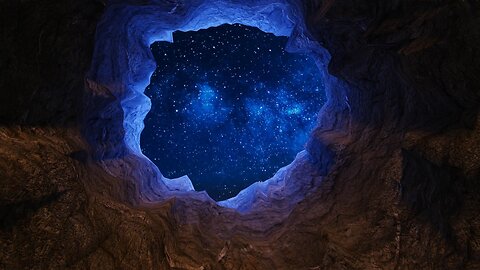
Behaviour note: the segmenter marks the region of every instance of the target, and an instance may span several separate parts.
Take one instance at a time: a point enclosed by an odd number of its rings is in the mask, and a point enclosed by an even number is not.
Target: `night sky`
[[[265,33],[256,28],[239,25],[223,25],[218,27],[192,32],[174,32],[174,43],[157,42],[150,46],[157,62],[157,68],[145,93],[152,99],[152,108],[145,120],[145,127],[141,139],[142,151],[157,165],[165,177],[174,178],[188,174],[197,191],[206,190],[212,198],[218,201],[232,197],[254,182],[267,180],[280,168],[292,162],[296,154],[302,150],[309,134],[314,126],[318,112],[325,101],[323,85],[319,78],[319,72],[313,60],[309,56],[284,52],[287,38]]]

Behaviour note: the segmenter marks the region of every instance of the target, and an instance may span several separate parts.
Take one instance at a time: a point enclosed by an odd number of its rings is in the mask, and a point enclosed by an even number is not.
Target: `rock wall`
[[[124,115],[110,117],[124,111],[125,96],[114,94],[115,82],[101,83],[91,72],[95,45],[94,32],[103,11],[114,12],[126,4],[122,1],[53,1],[17,1],[1,3],[3,41],[1,50],[0,149],[0,269],[372,269],[480,269],[479,209],[480,205],[480,120],[478,116],[480,80],[477,75],[480,69],[479,5],[474,1],[316,1],[302,1],[298,7],[304,15],[308,33],[293,29],[293,36],[308,36],[310,41],[299,45],[291,38],[290,49],[309,48],[318,58],[319,67],[324,69],[329,98],[307,148],[309,161],[291,171],[296,178],[314,183],[296,203],[269,196],[259,206],[246,214],[220,207],[200,193],[165,198],[162,181],[141,181],[160,177],[160,173],[145,159],[123,147]],[[171,0],[145,2],[128,1],[132,8],[150,5],[181,8],[186,2]],[[102,117],[92,118],[92,111],[103,112]],[[107,132],[97,132],[106,126],[117,127]]]

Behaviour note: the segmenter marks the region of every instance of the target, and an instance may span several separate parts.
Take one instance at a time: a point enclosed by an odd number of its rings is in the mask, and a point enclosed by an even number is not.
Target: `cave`
[[[188,176],[171,179],[166,178],[152,162],[144,156],[141,150],[140,135],[144,127],[143,121],[151,106],[151,102],[144,92],[156,67],[156,63],[149,46],[158,41],[173,41],[173,31],[193,31],[228,24],[241,24],[254,27],[277,36],[289,36],[285,50],[295,53],[303,52],[315,57],[321,76],[329,76],[325,69],[325,63],[328,53],[310,39],[300,13],[300,6],[286,1],[258,1],[247,3],[215,2],[183,5],[173,4],[167,6],[154,4],[140,7],[130,19],[126,14],[132,13],[132,6],[107,10],[96,30],[95,50],[93,56],[91,68],[86,78],[90,103],[85,117],[86,125],[84,134],[93,149],[94,156],[103,162],[104,169],[119,177],[130,175],[133,181],[142,183],[138,190],[143,200],[163,201],[172,198],[187,200],[192,199],[210,203],[215,203],[206,192],[196,192]],[[262,212],[267,208],[271,209],[278,208],[283,212],[288,213],[290,207],[303,199],[305,195],[316,189],[329,165],[331,152],[318,143],[315,154],[307,149],[299,154],[291,164],[280,170],[271,178],[266,181],[255,183],[241,191],[238,195],[225,201],[219,202],[220,206],[234,209],[240,212]],[[102,92],[105,85],[115,85],[108,88],[108,94],[116,100],[105,105],[104,94],[98,95],[98,91]],[[137,164],[133,167],[123,163],[130,159]],[[176,17],[180,11],[187,13],[182,20]],[[113,25],[126,25],[111,29]],[[188,8],[194,9],[189,15]],[[290,18],[297,18],[297,23]]]
[[[9,1],[0,4],[2,17],[0,127],[0,268],[6,269],[480,269],[480,116],[480,52],[480,5],[474,1],[417,1],[237,0],[116,0],[48,1]],[[288,37],[286,51],[307,54],[314,58],[325,89],[326,98],[305,147],[287,167],[280,169],[272,179],[251,185],[229,200],[217,203],[207,193],[195,191],[188,177],[169,179],[141,152],[140,135],[152,103],[144,92],[156,67],[150,45],[157,41],[173,42],[174,31],[199,31],[224,24],[240,24],[257,28],[264,32]]]

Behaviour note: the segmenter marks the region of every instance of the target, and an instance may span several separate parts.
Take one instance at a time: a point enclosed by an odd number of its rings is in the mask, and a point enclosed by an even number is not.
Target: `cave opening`
[[[145,127],[141,136],[141,150],[160,170],[165,177],[174,178],[188,175],[196,190],[205,190],[216,202],[230,198],[253,183],[271,178],[280,168],[289,164],[304,147],[311,131],[315,127],[318,112],[326,100],[324,88],[319,69],[310,55],[303,53],[290,53],[284,50],[289,38],[264,32],[257,28],[239,24],[222,24],[222,25],[196,31],[177,31],[173,33],[173,42],[157,41],[150,46],[157,65],[145,93],[151,100],[152,106],[144,121]]]
[[[342,97],[345,93],[343,84],[328,73],[327,67],[331,56],[310,34],[306,27],[301,4],[284,0],[246,1],[194,1],[183,6],[173,2],[167,5],[155,3],[143,6],[120,5],[113,9],[108,9],[97,28],[94,57],[86,81],[88,91],[85,136],[92,148],[92,155],[110,175],[124,180],[132,185],[128,189],[134,192],[130,197],[133,203],[145,202],[157,202],[172,199],[210,203],[245,213],[265,209],[276,209],[284,213],[314,191],[319,186],[330,167],[334,156],[326,143],[315,134],[318,129],[329,129],[335,122],[335,111],[346,109]],[[297,154],[291,163],[279,169],[273,177],[263,176],[252,178],[253,184],[236,185],[238,189],[224,194],[219,192],[216,202],[197,185],[197,191],[189,178],[164,175],[157,165],[142,152],[141,139],[145,118],[152,108],[152,101],[145,92],[158,65],[151,47],[158,42],[169,42],[175,47],[173,32],[196,32],[225,24],[239,24],[255,28],[283,39],[282,46],[290,57],[306,57],[300,54],[311,56],[316,65],[311,65],[321,82],[320,93],[316,98],[322,97],[322,101],[315,105],[315,112],[308,124],[315,127],[314,132],[302,134],[308,136],[304,151],[302,150],[304,141],[299,140],[300,149],[295,150]],[[202,87],[207,90],[203,92],[207,98],[216,88],[201,81],[193,83],[198,87],[189,89],[198,95]],[[289,113],[295,116],[298,108],[290,108]],[[235,197],[222,201],[217,201],[235,194],[241,190]],[[270,173],[276,171],[283,163],[276,166]],[[287,163],[292,160],[291,151]],[[276,91],[278,97],[282,91]]]

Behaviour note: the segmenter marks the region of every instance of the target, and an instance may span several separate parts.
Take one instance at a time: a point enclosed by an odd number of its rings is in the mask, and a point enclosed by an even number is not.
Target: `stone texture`
[[[319,66],[324,72],[329,98],[307,147],[309,162],[296,167],[298,179],[314,179],[311,186],[300,184],[292,187],[308,187],[300,200],[294,202],[269,196],[246,214],[220,207],[200,193],[170,191],[156,168],[125,145],[123,119],[125,101],[145,102],[140,94],[117,94],[121,81],[102,81],[86,71],[98,62],[92,61],[95,25],[105,23],[106,14],[124,9],[125,1],[50,1],[13,1],[1,3],[2,25],[0,126],[0,269],[472,269],[480,269],[480,183],[480,119],[478,112],[480,99],[479,6],[475,1],[356,1],[314,0],[301,2],[309,34],[295,27],[289,45],[291,50],[309,49],[317,56]],[[128,1],[133,18],[150,5],[188,15],[187,1]],[[99,15],[108,8],[101,22]],[[112,31],[122,24],[111,24]]]

